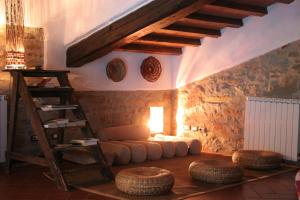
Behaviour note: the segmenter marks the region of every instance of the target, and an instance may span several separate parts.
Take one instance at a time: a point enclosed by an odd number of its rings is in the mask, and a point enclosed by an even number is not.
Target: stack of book
[[[70,122],[69,119],[68,119],[62,118],[64,119],[56,119],[47,121],[44,125],[44,128],[56,128],[73,127],[84,127],[86,124],[86,120],[82,120]]]
[[[78,105],[44,105],[40,107],[42,111],[47,111],[60,110],[75,109],[77,109]]]

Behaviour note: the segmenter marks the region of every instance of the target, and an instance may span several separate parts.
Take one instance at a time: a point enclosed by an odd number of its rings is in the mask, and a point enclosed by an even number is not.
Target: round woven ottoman
[[[232,161],[237,164],[238,164],[243,167],[251,169],[262,170],[267,170],[279,168],[281,164],[282,160],[282,155],[278,153],[269,151],[246,150],[245,150],[241,150],[235,152],[232,157]]]
[[[189,169],[189,173],[192,178],[196,180],[198,180],[210,183],[220,183],[225,184],[237,182],[241,181],[242,179],[243,174],[241,169],[239,166],[227,161],[221,160],[206,160],[204,161],[195,161],[190,164]]]
[[[116,175],[115,182],[116,186],[119,190],[128,194],[135,195],[157,195],[169,192],[172,188],[174,184],[174,178],[170,171],[163,169],[155,167],[139,167],[135,168],[126,169],[121,171]]]

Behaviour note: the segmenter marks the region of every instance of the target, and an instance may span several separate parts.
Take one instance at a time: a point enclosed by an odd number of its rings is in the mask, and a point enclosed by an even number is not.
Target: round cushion
[[[241,169],[239,166],[227,161],[221,160],[207,160],[203,161],[195,161],[190,164],[189,169],[189,173],[190,175],[193,179],[202,181],[210,183],[220,183],[225,184],[229,183],[238,182],[242,180],[242,178],[243,174]]]
[[[112,154],[114,155],[114,159],[113,163],[119,165],[124,165],[129,163],[131,158],[131,155],[130,150],[127,146],[119,144],[115,144],[108,142],[100,142],[101,148],[105,156],[106,155]]]
[[[149,140],[152,141],[156,143],[160,144],[163,152],[162,153],[162,157],[165,158],[172,158],[174,157],[176,152],[175,145],[173,142],[169,141],[161,141]]]
[[[135,195],[157,195],[169,192],[172,188],[174,184],[174,178],[170,171],[163,169],[155,167],[138,167],[136,168],[131,168],[120,171],[116,176],[115,181],[116,186],[119,190],[128,194]]]
[[[137,144],[142,144],[146,147],[147,151],[147,160],[157,160],[161,159],[162,155],[162,149],[161,145],[153,142],[147,141],[136,141],[132,140],[127,142],[139,143]]]
[[[130,149],[131,157],[131,162],[135,163],[139,163],[144,162],[147,158],[147,151],[145,146],[141,144],[135,143],[126,142],[122,141],[111,141],[111,143],[124,145],[128,147]]]
[[[202,146],[200,140],[196,139],[189,139],[189,138],[185,140],[187,143],[189,147],[189,153],[193,155],[197,155],[201,153]]]
[[[175,147],[175,155],[179,157],[182,157],[187,155],[188,151],[188,145],[183,141],[174,141]]]
[[[279,168],[282,161],[282,155],[278,153],[270,151],[266,151],[248,150],[239,150],[241,151],[237,151],[233,154],[232,159],[233,162],[238,164],[243,167],[251,169],[264,170],[274,169]]]

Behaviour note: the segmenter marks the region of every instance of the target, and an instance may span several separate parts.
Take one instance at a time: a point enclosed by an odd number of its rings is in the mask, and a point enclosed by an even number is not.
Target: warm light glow
[[[178,105],[176,117],[177,130],[176,135],[179,136],[183,136],[184,130],[183,117],[184,113],[184,109],[181,105],[180,106],[178,101]]]
[[[5,5],[4,1],[0,1],[0,26],[3,25],[5,25],[6,20],[5,17],[6,17],[5,14]]]
[[[150,107],[150,119],[148,124],[151,133],[163,133],[164,117],[164,111],[163,107]]]
[[[24,57],[25,59],[24,52],[7,51],[6,54],[6,64],[5,69],[26,69],[25,62]]]

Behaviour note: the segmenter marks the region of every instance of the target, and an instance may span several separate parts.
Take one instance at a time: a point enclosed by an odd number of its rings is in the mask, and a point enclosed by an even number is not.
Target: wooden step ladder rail
[[[56,77],[61,87],[67,87],[72,88],[67,75],[68,71],[54,71],[56,70],[49,71],[43,70],[39,71],[29,70],[8,70],[13,78],[13,83],[11,96],[9,125],[7,151],[7,172],[10,173],[12,165],[12,160],[18,160],[38,165],[49,167],[51,173],[56,183],[58,188],[68,191],[69,190],[69,186],[61,168],[60,169],[60,164],[62,153],[58,153],[58,151],[52,148],[49,144],[43,122],[33,100],[32,93],[26,84],[25,77]],[[40,147],[44,155],[44,158],[35,156],[27,155],[15,152],[14,145],[14,139],[15,135],[19,98],[21,97],[25,105],[25,108],[30,118],[31,124],[34,132],[37,136]],[[65,105],[66,103],[78,105],[78,108],[72,110],[73,114],[80,120],[86,120],[86,126],[81,128],[84,137],[95,137],[95,136],[82,109],[73,92],[68,92],[67,95],[58,96],[62,105]],[[114,177],[103,153],[99,143],[95,146],[86,147],[99,165],[102,176],[108,180],[112,180]],[[63,144],[64,136],[64,129],[58,129],[59,142]],[[66,110],[59,110],[59,118],[66,118]],[[46,95],[42,96],[46,98]]]

